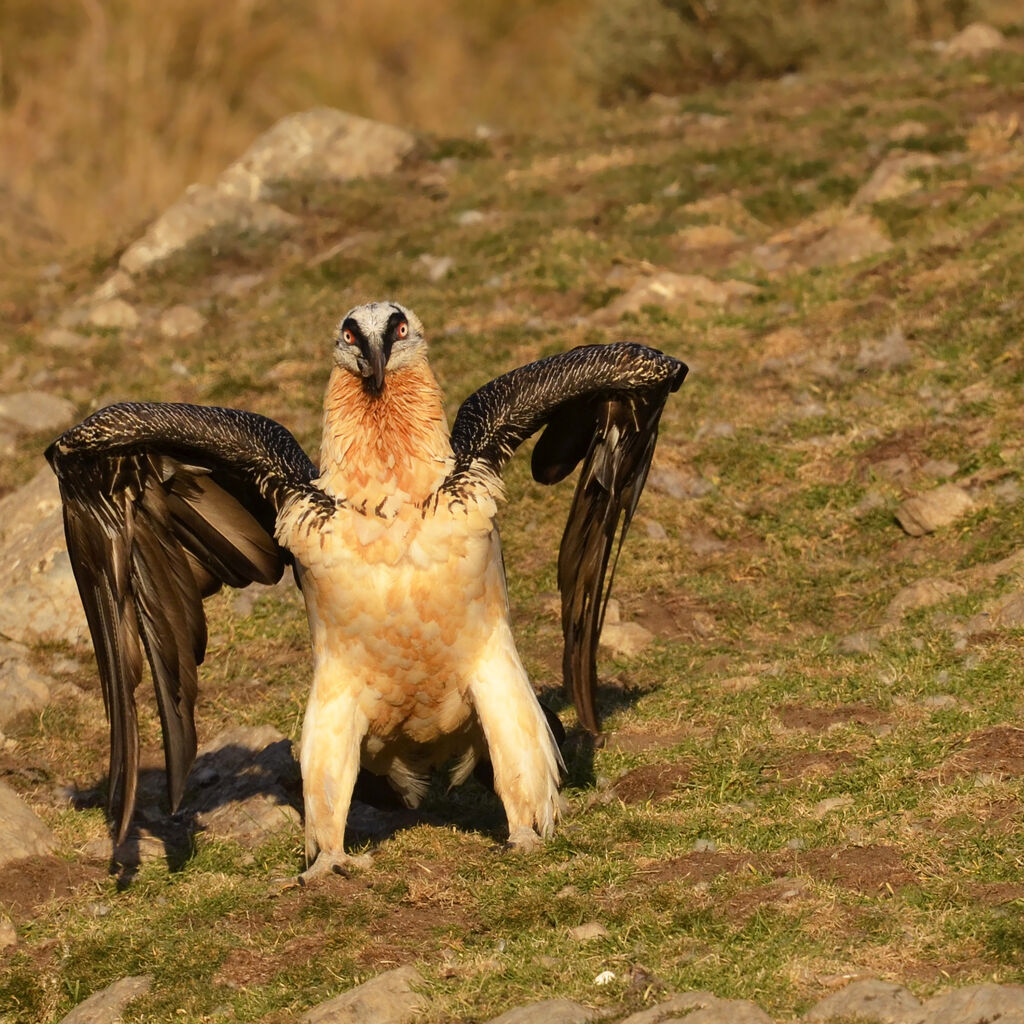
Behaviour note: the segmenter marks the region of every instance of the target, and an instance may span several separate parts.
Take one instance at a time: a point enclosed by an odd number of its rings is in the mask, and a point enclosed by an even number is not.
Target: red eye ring
[[[407,337],[409,332],[409,327],[407,321],[403,321],[398,324],[396,332],[398,338],[403,339]]]
[[[356,339],[352,331],[348,329],[344,329],[342,332],[342,340],[346,342],[349,345],[356,345]]]

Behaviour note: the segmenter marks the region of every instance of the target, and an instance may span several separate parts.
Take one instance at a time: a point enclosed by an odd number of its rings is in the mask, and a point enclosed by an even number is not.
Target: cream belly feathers
[[[60,436],[46,452],[61,485],[68,550],[90,626],[110,729],[109,809],[116,843],[129,835],[136,800],[140,746],[135,694],[148,661],[160,714],[172,811],[182,802],[197,747],[195,708],[206,641],[204,598],[221,587],[276,582],[290,563],[303,590],[311,633],[314,672],[300,741],[308,878],[345,865],[344,831],[359,767],[387,778],[410,806],[421,798],[430,769],[452,762],[452,781],[462,782],[480,759],[488,758],[514,846],[531,845],[552,832],[559,814],[560,753],[520,660],[511,632],[496,515],[502,468],[525,438],[542,431],[532,455],[533,476],[551,485],[581,466],[557,560],[564,638],[563,675],[583,729],[598,732],[596,649],[614,561],[644,484],[665,402],[686,376],[684,363],[640,344],[587,345],[522,366],[498,377],[464,400],[449,432],[418,317],[398,303],[372,303],[351,309],[338,327],[325,403],[320,465],[316,467],[284,426],[243,410],[169,403],[124,403],[104,408]]]

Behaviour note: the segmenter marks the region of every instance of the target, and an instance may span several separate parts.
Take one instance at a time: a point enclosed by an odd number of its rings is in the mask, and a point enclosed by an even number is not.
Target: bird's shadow
[[[139,771],[136,811],[125,839],[113,846],[109,867],[120,891],[130,886],[144,862],[162,858],[171,872],[182,870],[195,853],[197,835],[204,832],[256,845],[281,829],[283,817],[299,827],[303,812],[301,773],[289,740],[281,738],[259,749],[231,743],[199,755],[190,773],[181,807],[173,814],[168,811],[165,770],[148,766]],[[435,772],[427,796],[418,810],[408,810],[385,779],[360,770],[346,831],[346,845],[350,848],[373,849],[403,830],[422,823],[450,825],[463,832],[485,835],[501,845],[508,831],[503,808],[494,791],[490,764],[484,761],[465,785],[451,789],[445,772]],[[549,717],[566,765],[565,785],[584,790],[595,784],[594,755],[602,740],[576,728],[567,734],[553,714]],[[71,801],[76,810],[105,806],[108,778],[94,787],[73,792]],[[562,710],[567,706],[559,691],[549,690],[541,694],[544,705]]]

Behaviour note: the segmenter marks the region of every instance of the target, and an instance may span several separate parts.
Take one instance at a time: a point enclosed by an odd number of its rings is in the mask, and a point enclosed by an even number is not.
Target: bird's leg
[[[304,884],[331,872],[345,873],[351,867],[365,867],[370,865],[369,855],[353,856],[346,853],[344,847],[345,829],[360,761],[360,747],[368,725],[354,698],[335,683],[319,678],[314,681],[303,726],[300,753],[304,800],[307,868],[299,877]]]
[[[494,788],[504,807],[508,823],[510,847],[525,850],[537,848],[541,837],[550,837],[562,808],[558,787],[562,764],[549,727],[509,636],[508,640],[482,667],[481,675],[469,689],[484,733],[494,774]]]

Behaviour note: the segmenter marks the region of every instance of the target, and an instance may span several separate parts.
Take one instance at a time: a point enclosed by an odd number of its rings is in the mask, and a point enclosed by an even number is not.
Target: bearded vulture
[[[148,659],[162,725],[170,806],[177,809],[197,749],[194,710],[207,637],[203,599],[223,586],[275,583],[291,563],[305,602],[312,637],[313,677],[300,743],[308,879],[349,864],[343,837],[359,766],[386,778],[409,807],[421,799],[429,770],[453,760],[452,783],[462,783],[478,762],[489,760],[513,845],[529,847],[552,833],[560,810],[561,755],[513,642],[496,514],[503,466],[523,441],[545,427],[532,455],[532,475],[543,484],[556,483],[584,462],[560,547],[558,570],[564,637],[564,679],[585,730],[598,732],[595,656],[612,569],[649,470],[663,406],[688,372],[684,363],[638,343],[584,346],[525,365],[488,383],[463,402],[450,433],[418,317],[390,301],[351,309],[338,328],[324,406],[319,469],[284,426],[252,412],[184,404],[126,403],[105,407],[59,437],[45,453],[59,480],[68,549],[94,644],[111,735],[108,809],[118,844],[128,833],[136,799],[140,748],[135,693]]]

